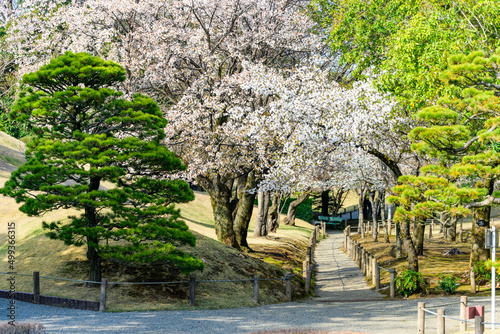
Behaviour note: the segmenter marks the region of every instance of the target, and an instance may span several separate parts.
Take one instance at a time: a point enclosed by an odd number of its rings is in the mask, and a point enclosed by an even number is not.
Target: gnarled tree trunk
[[[295,219],[297,207],[308,199],[310,195],[309,191],[302,193],[297,199],[290,203],[288,210],[287,216],[285,219],[284,224],[286,225],[295,226]]]
[[[216,234],[219,241],[224,243],[232,247],[239,249],[239,245],[234,231],[232,210],[231,205],[231,197],[233,180],[227,180],[217,173],[214,173],[208,176],[202,176],[198,178],[198,181],[209,195],[210,196],[214,217]]]
[[[485,230],[490,227],[490,207],[483,207],[481,208],[473,208],[472,230],[471,241],[471,248],[470,261],[469,266],[473,266],[474,262],[486,260],[489,258],[489,250],[484,248],[485,236]],[[476,223],[480,220],[484,220],[487,226],[481,227]]]
[[[330,190],[326,190],[321,193],[321,215],[326,216],[328,216],[329,212],[328,214],[329,208],[330,198],[329,194]]]
[[[414,226],[413,235],[413,240],[412,240],[415,246],[415,250],[418,256],[419,255],[423,255],[424,245],[425,222],[426,221],[417,221]]]
[[[254,237],[260,237],[268,235],[267,226],[267,218],[269,209],[270,191],[259,191],[257,196],[258,198],[258,211],[256,220],[255,225],[254,233]]]
[[[358,208],[359,213],[358,218],[358,234],[361,234],[361,237],[364,238],[364,223],[363,225],[364,219],[364,206],[366,195],[367,189],[366,187],[356,188],[356,192],[358,195],[358,204],[359,210]]]
[[[241,248],[250,250],[247,240],[248,229],[254,206],[254,201],[256,196],[256,192],[250,191],[256,188],[255,172],[251,170],[247,175],[243,176],[238,179],[238,207],[234,223],[234,229],[237,241]]]
[[[407,220],[401,223],[401,231],[404,247],[408,257],[408,268],[418,272],[418,256],[410,234],[410,221]]]
[[[279,228],[280,215],[279,210],[281,199],[281,195],[279,191],[275,191],[272,197],[272,202],[271,206],[269,210],[268,220],[268,225],[267,227],[268,233],[276,233],[278,226]]]
[[[449,220],[446,225],[447,235],[447,240],[450,241],[456,241],[457,227],[458,218],[456,215],[452,214],[451,213]]]
[[[378,231],[377,214],[380,201],[380,192],[378,191],[370,191],[368,194],[369,198],[372,208],[372,241],[377,243],[378,239]]]
[[[349,192],[343,189],[333,189],[332,191],[331,200],[331,204],[329,207],[329,212],[330,210],[332,216],[336,216],[339,210],[342,206]]]

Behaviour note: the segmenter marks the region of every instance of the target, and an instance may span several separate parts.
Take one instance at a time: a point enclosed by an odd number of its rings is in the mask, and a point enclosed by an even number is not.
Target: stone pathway
[[[316,301],[331,301],[373,299],[381,299],[385,296],[369,288],[361,271],[352,259],[347,256],[343,251],[338,249],[343,246],[344,237],[342,231],[331,231],[328,238],[321,241],[316,248],[315,255],[315,261],[317,266],[316,285]]]

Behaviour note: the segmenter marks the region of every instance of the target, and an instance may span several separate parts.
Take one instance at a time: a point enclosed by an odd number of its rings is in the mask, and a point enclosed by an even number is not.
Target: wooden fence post
[[[475,334],[483,334],[484,332],[484,328],[483,317],[479,316],[476,316],[475,319]]]
[[[302,276],[305,280],[307,276],[307,271],[308,265],[307,261],[303,261],[303,269]]]
[[[311,264],[311,248],[309,245],[307,248],[306,259],[307,263],[308,261],[308,264]]]
[[[371,254],[367,252],[366,255],[367,260],[366,263],[366,275],[369,280],[372,280],[372,259]]]
[[[433,227],[433,223],[432,223],[430,224],[429,225],[429,236],[428,236],[430,240],[432,237]]]
[[[374,277],[375,283],[375,287],[378,291],[380,288],[380,269],[378,265],[378,263],[375,259],[374,264],[374,270],[375,272]]]
[[[311,249],[311,266],[314,262],[315,246],[315,244],[312,244]]]
[[[312,273],[312,268],[310,267],[307,268],[307,272],[305,288],[306,293],[309,293],[311,285]]]
[[[326,235],[326,224],[323,220],[321,223],[321,227],[322,233],[325,238]]]
[[[100,301],[99,307],[99,311],[105,311],[106,307],[107,293],[107,289],[108,279],[106,278],[102,278],[101,282]]]
[[[255,303],[258,303],[259,299],[259,275],[254,275],[253,284],[253,299]]]
[[[440,334],[445,334],[445,320],[444,316],[445,314],[445,310],[443,309],[438,309],[437,312],[437,333]]]
[[[351,239],[349,235],[347,238],[347,244],[346,253],[350,258],[351,256]]]
[[[395,298],[395,281],[396,271],[394,268],[390,268],[389,270],[390,274],[390,298]]]
[[[358,266],[361,270],[362,266],[362,248],[360,244],[358,242],[357,246],[358,254]]]
[[[460,299],[460,319],[465,319],[466,317],[467,299],[469,297],[465,296],[461,296]],[[460,324],[460,332],[465,332],[467,329],[467,322],[463,321],[461,321]]]
[[[189,297],[189,302],[190,306],[194,306],[195,304],[195,286],[196,280],[194,276],[191,276],[190,279]]]
[[[425,302],[418,302],[418,310],[417,329],[417,333],[420,334],[424,334],[425,330],[425,311],[423,310],[425,307]]]
[[[292,301],[291,282],[291,274],[290,272],[286,272],[285,277],[286,289],[286,293],[287,301],[290,302]]]
[[[366,276],[366,251],[363,247],[363,250],[361,252],[361,264],[362,264],[361,268],[361,272]]]
[[[35,304],[39,304],[40,298],[40,286],[39,273],[38,271],[34,271],[33,274],[33,289],[34,299],[33,301]]]
[[[470,279],[471,289],[471,293],[476,293],[476,285],[475,274],[472,267],[470,269]]]

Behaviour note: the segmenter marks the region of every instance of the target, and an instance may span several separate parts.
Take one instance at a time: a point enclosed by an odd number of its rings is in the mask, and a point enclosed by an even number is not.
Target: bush
[[[446,275],[442,274],[440,275],[441,279],[438,282],[440,288],[446,292],[447,293],[453,294],[457,288],[460,284],[457,283],[458,278],[457,277],[453,277],[450,275]]]
[[[43,325],[39,323],[18,323],[16,321],[14,326],[7,323],[1,324],[0,325],[0,333],[7,334],[42,334],[46,333],[45,329]]]
[[[491,282],[491,267],[486,266],[486,261],[476,261],[473,266],[473,270],[477,284],[483,284]],[[497,274],[496,278],[497,282],[497,284],[500,279]]]
[[[395,284],[396,290],[398,294],[407,297],[415,293],[420,291],[423,284],[425,283],[422,277],[421,273],[410,270],[401,272],[395,279]]]

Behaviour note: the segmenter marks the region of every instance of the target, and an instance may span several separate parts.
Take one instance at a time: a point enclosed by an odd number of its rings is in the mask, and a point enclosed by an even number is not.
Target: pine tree
[[[420,153],[426,154],[438,160],[440,164],[434,168],[436,175],[450,175],[457,189],[450,194],[471,194],[462,198],[462,202],[466,208],[472,208],[473,219],[471,263],[488,258],[488,251],[484,249],[484,229],[489,226],[491,205],[500,203],[500,194],[495,188],[500,170],[500,52],[499,48],[495,53],[488,57],[484,52],[478,51],[469,54],[450,57],[448,66],[441,76],[449,94],[439,99],[435,105],[421,110],[417,113],[417,118],[428,125],[416,128],[411,132],[410,137],[414,142],[412,149]],[[484,220],[486,227],[475,224],[480,220]],[[438,170],[445,168],[445,172]]]
[[[31,216],[37,216],[52,210],[72,208],[81,210],[82,215],[70,217],[70,223],[59,221],[42,223],[49,237],[61,240],[70,245],[82,246],[86,244],[89,264],[89,280],[101,281],[101,263],[103,259],[111,259],[127,263],[160,263],[175,267],[185,272],[203,268],[202,261],[177,249],[177,244],[195,245],[195,239],[184,222],[179,220],[180,212],[174,208],[174,204],[192,200],[194,196],[187,183],[180,180],[167,180],[164,176],[186,168],[179,159],[161,144],[167,122],[154,100],[139,93],[128,99],[114,88],[125,80],[125,71],[119,64],[86,54],[67,52],[36,71],[25,75],[22,82],[26,86],[13,108],[10,116],[18,121],[31,123],[36,136],[28,145],[27,162],[13,173],[1,192],[23,203],[20,210]],[[103,187],[103,181],[113,186]]]

